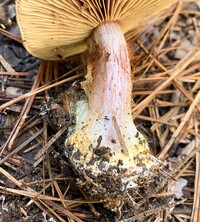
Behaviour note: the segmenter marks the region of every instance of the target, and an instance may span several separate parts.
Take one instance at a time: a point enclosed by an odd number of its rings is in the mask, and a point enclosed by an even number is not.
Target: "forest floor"
[[[0,4],[0,221],[20,222],[24,221],[33,222],[61,221],[78,222],[88,221],[95,222],[111,222],[115,220],[115,214],[104,208],[100,200],[89,200],[88,196],[76,184],[76,179],[71,169],[64,151],[64,143],[69,125],[68,116],[63,111],[64,104],[60,95],[67,92],[69,94],[74,81],[82,81],[86,72],[86,67],[82,60],[81,56],[75,56],[63,61],[43,61],[28,54],[22,45],[16,21],[15,0],[2,0]],[[126,39],[132,50],[131,63],[133,74],[133,105],[132,110],[134,121],[137,127],[146,137],[151,148],[153,154],[166,163],[167,167],[164,172],[167,176],[167,180],[161,185],[162,189],[157,189],[153,195],[144,197],[139,194],[132,209],[126,207],[122,208],[120,222],[144,221],[153,222],[163,221],[198,222],[200,217],[200,84],[200,1],[180,2],[165,12],[146,22],[137,29],[126,34]]]

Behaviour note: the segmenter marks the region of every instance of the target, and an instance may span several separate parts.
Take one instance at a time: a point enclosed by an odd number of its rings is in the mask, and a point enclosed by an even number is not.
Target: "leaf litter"
[[[129,197],[129,204],[123,207],[117,216],[102,207],[101,200],[89,200],[88,196],[75,184],[75,176],[71,170],[67,159],[64,153],[64,142],[69,126],[73,125],[74,117],[68,115],[69,100],[73,101],[74,90],[79,90],[77,86],[83,78],[86,67],[80,56],[72,57],[60,62],[41,61],[29,55],[20,44],[20,40],[12,10],[14,1],[3,1],[0,5],[1,24],[0,35],[0,151],[1,158],[0,163],[0,221],[67,221],[71,222],[92,221],[119,221],[123,222],[134,221],[192,221],[197,222],[200,215],[199,209],[200,191],[200,130],[200,68],[199,64],[200,60],[199,46],[200,42],[200,1],[182,1],[165,12],[146,22],[137,29],[128,33],[126,37],[131,51],[131,61],[133,76],[133,94],[132,113],[138,128],[147,138],[153,153],[161,159],[165,164],[160,180],[156,182],[157,186],[151,188],[145,195],[142,189],[138,195]]]

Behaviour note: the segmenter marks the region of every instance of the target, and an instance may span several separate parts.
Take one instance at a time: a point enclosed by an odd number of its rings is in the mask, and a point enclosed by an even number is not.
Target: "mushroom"
[[[142,181],[147,184],[149,179],[155,176],[156,173],[152,171],[153,166],[159,165],[158,161],[150,152],[146,139],[136,128],[133,122],[131,110],[132,94],[132,80],[128,48],[124,36],[125,33],[139,25],[143,21],[151,17],[160,11],[165,9],[177,1],[175,0],[58,0],[17,0],[16,8],[17,10],[17,19],[21,34],[22,40],[26,49],[35,56],[45,59],[55,60],[86,51],[85,54],[87,61],[87,69],[86,80],[81,84],[85,94],[76,104],[76,124],[74,129],[68,136],[65,143],[66,149],[66,153],[74,170],[79,176],[78,183],[94,198],[106,200],[106,206],[112,210],[116,210],[123,196],[128,192],[137,190]]]

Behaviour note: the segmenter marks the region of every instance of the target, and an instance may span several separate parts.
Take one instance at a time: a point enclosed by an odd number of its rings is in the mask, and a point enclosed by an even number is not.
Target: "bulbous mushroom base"
[[[105,204],[106,207],[113,211],[117,211],[118,208],[126,194],[130,192],[136,192],[141,186],[145,186],[152,177],[154,177],[156,173],[151,170],[152,166],[158,165],[158,161],[150,153],[148,145],[142,134],[138,132],[130,116],[127,115],[123,122],[118,123],[116,118],[109,116],[98,116],[97,114],[92,116],[88,114],[88,104],[84,101],[79,101],[76,116],[79,117],[75,130],[69,136],[66,141],[66,153],[75,172],[78,176],[77,182],[92,199],[102,200]]]

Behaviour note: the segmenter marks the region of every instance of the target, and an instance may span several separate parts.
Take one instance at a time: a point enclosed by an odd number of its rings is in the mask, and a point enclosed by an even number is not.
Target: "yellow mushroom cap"
[[[168,7],[178,0],[17,0],[16,5],[17,19],[23,43],[28,52],[37,57],[53,60],[59,59],[83,52],[87,49],[86,40],[95,27],[107,21],[117,21],[120,25],[123,32],[124,33],[136,27],[142,22]]]

